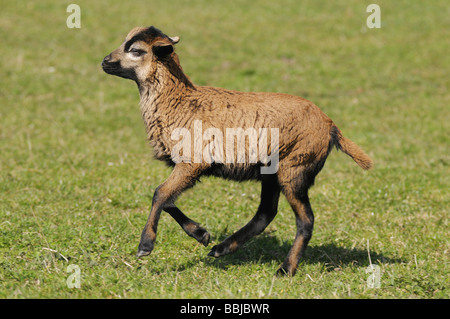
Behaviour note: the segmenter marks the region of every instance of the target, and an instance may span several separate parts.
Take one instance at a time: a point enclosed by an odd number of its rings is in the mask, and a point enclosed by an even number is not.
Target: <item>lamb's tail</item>
[[[331,143],[336,146],[336,148],[342,151],[346,154],[350,156],[360,167],[366,170],[373,168],[373,162],[370,157],[366,154],[364,152],[358,145],[349,139],[343,136],[340,130],[334,124],[330,131],[331,139]]]

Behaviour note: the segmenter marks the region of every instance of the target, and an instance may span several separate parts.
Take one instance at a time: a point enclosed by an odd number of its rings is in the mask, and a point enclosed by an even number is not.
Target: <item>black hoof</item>
[[[288,274],[288,272],[283,268],[281,267],[277,270],[276,275],[281,277],[282,276],[287,276]]]
[[[215,246],[211,249],[211,251],[206,255],[212,257],[216,257],[216,258],[220,256],[216,251],[217,245]]]
[[[199,228],[195,230],[193,234],[191,236],[195,238],[198,242],[204,245],[205,247],[208,246],[210,239],[210,235],[204,228],[200,227]]]
[[[137,254],[136,255],[137,257],[141,257],[146,256],[152,253],[151,252],[151,251],[138,250]]]
[[[144,238],[143,239],[142,238],[138,247],[138,251],[136,256],[139,257],[147,256],[147,255],[151,254],[152,250],[153,250],[154,246],[153,242],[150,239]]]
[[[208,254],[208,256],[215,257],[217,258],[218,257],[229,254],[235,251],[236,249],[236,247],[233,248],[235,249],[231,249],[229,244],[225,243],[220,243],[222,244],[215,245]]]
[[[208,246],[210,239],[210,234],[207,232],[205,232],[202,237],[201,240],[198,241],[206,247]]]
[[[280,277],[285,276],[290,277],[294,276],[294,275],[296,271],[295,269],[290,271],[286,269],[282,266],[277,270],[276,275]]]
[[[206,247],[209,243],[210,239],[210,234],[202,227],[198,225],[200,224],[194,223],[194,226],[190,225],[190,227],[183,226],[183,228],[187,234],[195,239],[200,243]]]

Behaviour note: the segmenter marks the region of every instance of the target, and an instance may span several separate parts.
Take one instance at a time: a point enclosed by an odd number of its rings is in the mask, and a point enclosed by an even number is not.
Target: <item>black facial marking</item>
[[[158,37],[163,38],[168,38],[168,36],[166,35],[160,30],[152,26],[133,36],[129,41],[126,42],[125,47],[125,52],[128,52],[129,49],[134,42],[138,41],[142,41],[147,42],[150,40]]]
[[[137,76],[134,69],[128,68],[124,68],[120,65],[120,61],[112,62],[103,61],[102,66],[103,70],[107,73],[113,75],[136,81],[137,81]]]

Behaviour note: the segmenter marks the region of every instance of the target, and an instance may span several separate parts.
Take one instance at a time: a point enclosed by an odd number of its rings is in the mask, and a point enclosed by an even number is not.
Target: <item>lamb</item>
[[[206,86],[195,86],[184,73],[174,48],[180,37],[169,37],[155,27],[132,28],[121,46],[104,58],[102,66],[106,73],[133,80],[137,83],[140,95],[140,108],[146,127],[148,139],[153,148],[155,157],[173,167],[171,174],[155,191],[149,216],[141,235],[137,256],[142,257],[150,254],[154,247],[160,215],[163,210],[171,215],[187,234],[205,246],[209,245],[210,235],[205,228],[185,215],[175,204],[176,198],[185,190],[192,187],[203,176],[215,176],[237,181],[252,180],[261,181],[261,201],[255,216],[242,228],[211,249],[207,256],[218,257],[234,252],[252,237],[262,232],[276,216],[280,192],[284,194],[295,214],[297,231],[292,247],[277,273],[291,276],[295,274],[299,261],[312,236],[314,217],[307,191],[314,183],[315,178],[322,168],[333,146],[347,154],[364,170],[372,168],[373,162],[356,144],[344,136],[334,123],[313,103],[300,97],[278,93],[247,93]],[[195,137],[195,131],[201,123],[200,136],[205,136],[206,131],[223,132],[230,128],[240,128],[244,135],[243,143],[228,143],[237,136],[211,134],[209,139],[199,141]],[[184,130],[187,146],[195,144],[212,156],[207,160],[188,149],[181,148],[179,139],[173,137],[180,129]],[[265,142],[260,147],[259,154],[266,154],[255,161],[251,155],[252,141]],[[245,155],[238,157],[238,146],[245,148]],[[276,129],[276,134],[271,134],[269,143],[267,128]],[[229,144],[233,155],[224,160],[223,155],[230,154]],[[256,139],[252,139],[249,132],[256,132]],[[205,146],[208,141],[215,147],[209,148]],[[276,169],[263,172],[271,166]]]

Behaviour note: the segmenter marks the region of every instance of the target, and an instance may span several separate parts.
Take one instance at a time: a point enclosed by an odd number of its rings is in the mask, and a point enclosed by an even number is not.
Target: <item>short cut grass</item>
[[[81,29],[66,28],[67,3],[54,1],[4,2],[0,22],[3,30],[0,65],[3,72],[0,97],[0,298],[449,298],[448,266],[449,156],[449,75],[448,43],[450,28],[446,1],[377,1],[381,9],[381,29],[367,29],[367,3],[356,1],[239,1],[233,5],[208,1],[133,1],[133,5],[80,0]],[[135,84],[105,75],[99,64],[133,26],[156,25],[170,36],[181,36],[177,49],[184,69],[194,83],[244,91],[284,92],[309,98],[334,120],[338,127],[367,151],[377,165],[371,172],[363,172],[343,154],[333,151],[310,193],[316,218],[314,234],[295,278],[272,277],[292,244],[295,231],[292,210],[282,196],[277,217],[267,229],[234,254],[215,260],[206,256],[209,250],[188,237],[169,216],[162,214],[156,247],[149,259],[137,259],[135,255],[142,225],[147,217],[153,191],[171,172],[165,165],[152,159],[138,105]],[[179,208],[204,225],[212,235],[211,245],[216,244],[248,221],[257,209],[260,186],[253,182],[237,183],[208,178],[178,199]],[[66,282],[70,263],[80,266],[81,288],[69,288]],[[380,267],[380,288],[371,288],[367,281],[370,275],[370,262]]]

